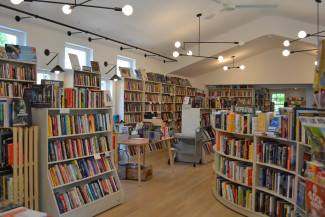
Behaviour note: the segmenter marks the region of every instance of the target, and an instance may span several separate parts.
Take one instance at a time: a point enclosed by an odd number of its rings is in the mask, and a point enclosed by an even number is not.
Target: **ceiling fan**
[[[220,4],[222,5],[222,9],[211,14],[205,17],[205,19],[211,19],[217,15],[225,11],[233,11],[237,9],[249,9],[253,8],[264,9],[264,8],[269,9],[273,9],[277,8],[278,5],[276,4],[248,4],[244,5],[242,4],[238,5],[232,4],[233,3],[229,0],[230,1],[216,0],[210,0],[218,4]]]

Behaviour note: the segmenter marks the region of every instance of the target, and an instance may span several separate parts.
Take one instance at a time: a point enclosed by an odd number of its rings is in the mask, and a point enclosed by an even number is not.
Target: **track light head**
[[[89,36],[88,41],[91,42],[92,40],[91,36],[90,38]]]
[[[45,56],[49,56],[50,54],[50,53],[49,49],[45,49],[44,52]]]
[[[73,35],[72,34],[71,31],[68,31],[67,34],[69,36]]]
[[[15,20],[18,22],[20,22],[21,18],[19,16],[15,16]]]

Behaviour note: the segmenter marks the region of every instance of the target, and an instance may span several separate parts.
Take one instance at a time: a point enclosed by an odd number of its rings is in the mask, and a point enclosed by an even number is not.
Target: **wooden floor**
[[[175,173],[172,175],[170,167],[167,163],[167,152],[159,152],[146,157],[146,165],[153,165],[153,178],[149,181],[143,182],[141,187],[138,187],[138,182],[129,180],[121,180],[125,196],[125,203],[109,210],[96,217],[211,217],[238,217],[242,216],[219,203],[214,197],[212,193],[212,178],[213,176],[212,163],[205,165],[198,165],[195,169],[191,163],[185,163],[175,162]]]

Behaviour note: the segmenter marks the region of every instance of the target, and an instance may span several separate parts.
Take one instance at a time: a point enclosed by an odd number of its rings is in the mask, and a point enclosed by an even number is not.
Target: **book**
[[[17,59],[18,61],[19,57],[19,45],[7,44],[5,44],[5,48],[7,55],[9,59]]]
[[[38,85],[34,84],[32,85],[31,98],[31,107],[44,108],[50,108],[52,107],[53,99],[53,94],[54,88],[53,90],[53,85],[47,84],[49,85]]]
[[[100,73],[100,71],[99,62],[97,61],[91,61],[92,72],[96,72]]]
[[[18,47],[19,49],[19,59],[20,61],[33,62],[37,62],[37,58],[36,47],[26,46],[19,45]]]
[[[298,182],[298,190],[297,201],[296,203],[299,208],[303,210],[305,210],[305,183],[303,182]]]
[[[32,126],[32,120],[31,107],[31,103],[29,98],[13,98],[12,101],[12,122],[13,122],[12,126],[15,127],[25,127]]]
[[[110,91],[109,90],[105,90],[103,91],[104,93],[104,105],[105,107],[109,106],[113,106],[113,103]]]
[[[122,77],[129,78],[130,76],[130,71],[129,70],[131,69],[124,67],[119,67],[120,72]]]
[[[145,69],[143,68],[139,68],[139,72],[140,71],[144,81],[147,81],[148,80]]]
[[[135,69],[137,70],[134,70],[135,76],[137,79],[143,80],[142,74],[140,70],[139,69]]]
[[[91,70],[92,68],[88,66],[82,66],[82,70],[84,71],[91,72]]]
[[[3,59],[8,59],[8,55],[7,55],[5,47],[0,47],[0,58]]]
[[[76,54],[69,53],[69,55],[68,53],[72,69],[76,70],[80,70],[80,65],[78,57]]]
[[[305,190],[306,200],[306,212],[307,216],[325,216],[325,203],[324,205],[325,197],[325,187],[318,184],[312,182],[307,179],[305,181],[305,186],[306,192]]]

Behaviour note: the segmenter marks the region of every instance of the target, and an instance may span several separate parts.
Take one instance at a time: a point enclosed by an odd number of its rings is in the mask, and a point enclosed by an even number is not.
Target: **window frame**
[[[64,68],[67,69],[73,69],[71,68],[66,68],[66,64],[65,60],[70,58],[66,58],[66,51],[65,53],[66,48],[70,48],[76,50],[82,51],[85,52],[86,56],[86,66],[91,66],[91,61],[93,61],[93,48],[91,48],[75,44],[69,43],[70,42],[65,42],[64,54]],[[81,69],[82,69],[82,64],[81,67],[80,65]]]
[[[284,107],[285,99],[285,93],[283,92],[275,92],[277,93],[272,93],[271,96],[271,100],[273,104],[274,102],[274,111],[278,111],[279,110],[275,108],[278,107]],[[276,96],[279,94],[283,94],[283,104],[279,103],[277,103],[273,100],[276,99],[282,99],[282,97],[280,97],[280,98]],[[273,99],[274,94],[275,96]]]
[[[119,60],[127,62],[129,62],[130,67],[128,67],[134,70],[135,70],[136,66],[136,60],[132,58],[126,57],[119,55],[117,55],[117,62],[116,62],[117,64],[116,65],[117,69],[116,74],[121,77],[121,76],[118,63],[119,61]]]
[[[15,35],[17,38],[17,44],[15,45],[19,45],[26,46],[26,32],[19,30],[13,29],[8,27],[2,26],[0,26],[0,33],[8,34],[13,35]]]

